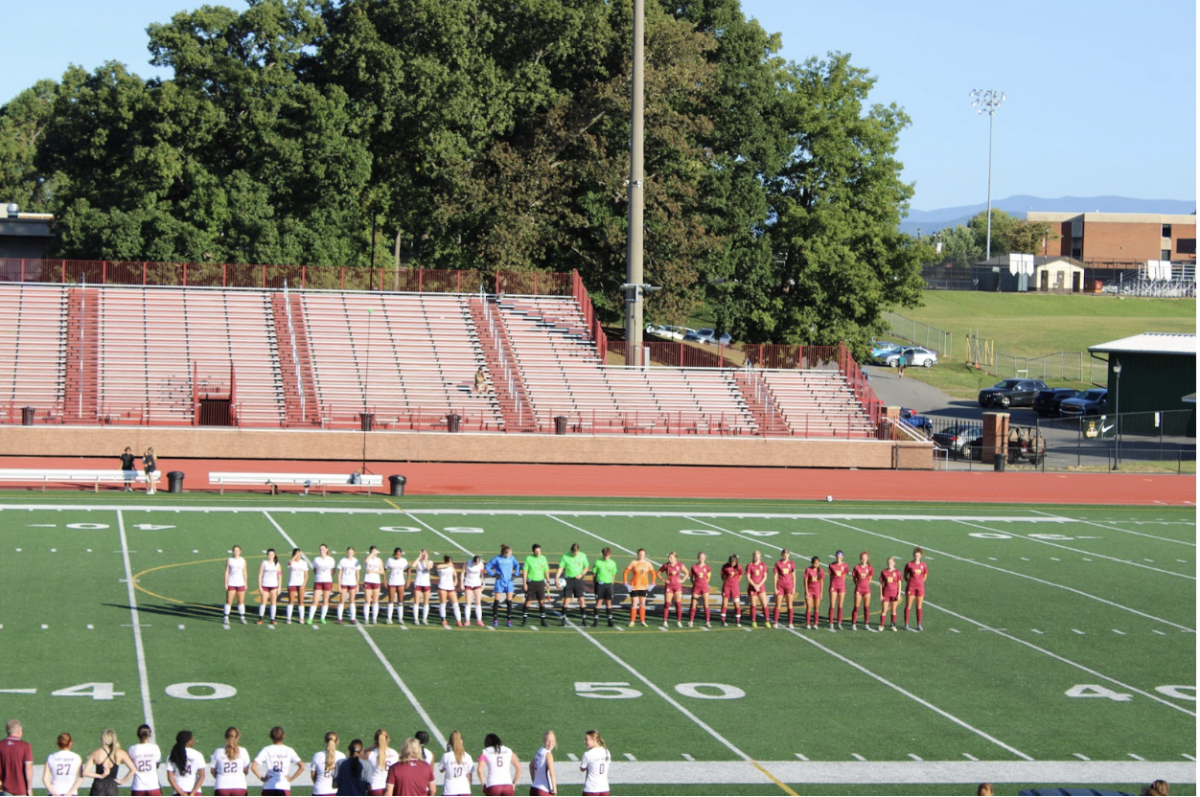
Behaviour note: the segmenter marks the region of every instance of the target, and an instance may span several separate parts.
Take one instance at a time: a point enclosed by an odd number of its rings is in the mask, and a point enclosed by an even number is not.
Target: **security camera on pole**
[[[994,116],[997,108],[1006,98],[1005,93],[992,90],[974,90],[969,93],[973,101],[972,106],[976,108],[978,114],[987,113],[989,117],[989,145],[988,168],[987,219],[986,260],[991,258],[990,248],[992,219],[991,212],[992,154],[992,135]]]

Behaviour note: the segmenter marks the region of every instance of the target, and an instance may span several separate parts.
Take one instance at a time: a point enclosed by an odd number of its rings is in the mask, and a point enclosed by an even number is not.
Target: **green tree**
[[[1007,255],[1011,253],[1026,254],[1042,254],[1045,243],[1053,238],[1049,224],[1042,222],[1032,222],[1014,217],[1003,210],[992,209],[991,250],[992,257]],[[972,217],[969,221],[967,227],[974,236],[980,252],[986,251],[988,211],[984,210]]]
[[[53,108],[59,85],[51,80],[41,80],[19,94],[6,105],[0,108],[0,201],[17,203],[23,211],[48,212],[62,179],[62,175],[54,174],[45,175],[35,166],[35,156],[52,116]]]

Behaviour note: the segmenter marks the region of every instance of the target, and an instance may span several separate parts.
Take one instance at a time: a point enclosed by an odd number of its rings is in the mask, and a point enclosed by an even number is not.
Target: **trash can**
[[[185,474],[179,471],[172,471],[167,473],[168,481],[168,493],[182,493]]]
[[[555,432],[556,435],[563,435],[567,434],[568,426],[568,418],[565,416],[554,416]]]
[[[33,407],[21,407],[22,426],[30,426],[34,425],[34,420],[36,409]]]
[[[460,415],[451,413],[446,416],[447,426],[447,432],[456,433],[460,431],[462,419]]]
[[[403,497],[406,483],[406,477],[402,475],[392,475],[388,477],[390,485],[390,496],[395,497]]]
[[[371,431],[373,429],[374,417],[374,413],[362,412],[364,413],[360,413],[360,422],[361,430],[365,432]]]
[[[1006,454],[1002,451],[997,451],[994,456],[993,463],[995,473],[996,472],[1004,472],[1006,468]]]

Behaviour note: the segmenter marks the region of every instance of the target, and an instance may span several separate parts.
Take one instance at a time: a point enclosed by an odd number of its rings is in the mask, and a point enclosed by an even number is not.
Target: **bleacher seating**
[[[801,370],[765,370],[761,372],[762,379],[785,417],[793,434],[810,437],[853,438],[869,438],[875,436],[872,424],[840,371],[832,368]]]
[[[302,299],[319,403],[327,426],[357,425],[359,412],[374,412],[376,424],[386,429],[445,429],[448,414],[460,415],[462,430],[496,431],[504,426],[493,395],[472,393],[476,372],[485,364],[463,294],[406,294],[304,293]]]
[[[63,372],[66,344],[67,291],[59,286],[7,284],[0,293],[0,318],[4,319],[0,335],[0,402],[3,414],[13,423],[20,423],[20,407],[33,406],[40,420],[52,417],[60,411],[64,387]]]

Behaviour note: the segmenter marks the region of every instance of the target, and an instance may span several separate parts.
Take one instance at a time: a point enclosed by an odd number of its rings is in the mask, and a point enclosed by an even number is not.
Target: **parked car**
[[[932,420],[928,417],[920,415],[916,411],[909,408],[901,407],[900,412],[900,422],[905,424],[911,427],[928,433],[932,433],[933,424]]]
[[[660,325],[648,324],[644,330],[647,334],[659,337],[668,338],[672,337],[672,328],[668,325]]]
[[[1080,396],[1064,400],[1060,406],[1060,414],[1065,417],[1087,417],[1100,415],[1107,412],[1107,398],[1108,390],[1104,388],[1094,388],[1083,392]]]
[[[1015,464],[1023,458],[1029,460],[1030,464],[1036,467],[1045,457],[1046,449],[1045,439],[1038,434],[1034,427],[1023,428],[1014,426],[1010,428],[1005,454],[1005,458],[1008,464]],[[965,450],[970,460],[981,461],[983,452],[983,437],[981,435],[970,440]]]
[[[896,343],[884,341],[880,341],[873,344],[871,355],[871,360],[882,362],[886,361],[887,355],[900,351],[904,347]]]
[[[992,387],[981,390],[978,396],[978,402],[981,407],[998,406],[1004,408],[1022,406],[1031,407],[1038,392],[1048,389],[1046,384],[1041,380],[1012,378],[1003,380]]]
[[[935,445],[949,452],[951,456],[958,457],[968,453],[967,448],[971,440],[982,436],[982,429],[979,424],[961,423],[947,428],[932,435],[932,439]]]
[[[1060,405],[1064,400],[1077,397],[1082,394],[1082,391],[1066,388],[1048,388],[1037,393],[1032,406],[1040,417],[1058,417],[1060,410]]]
[[[930,367],[938,362],[937,353],[924,347],[912,346],[903,348],[885,356],[885,363],[890,367],[896,367],[901,357],[905,357],[906,365]]]

